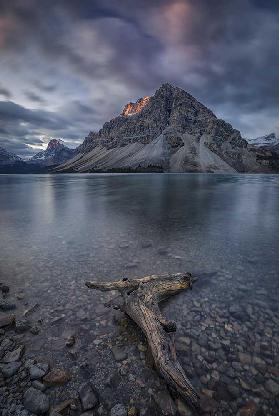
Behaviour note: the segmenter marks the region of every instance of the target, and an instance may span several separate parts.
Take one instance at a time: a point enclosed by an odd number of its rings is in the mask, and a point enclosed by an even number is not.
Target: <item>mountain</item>
[[[103,171],[153,171],[176,172],[272,172],[279,171],[279,161],[276,155],[272,151],[251,145],[241,137],[240,132],[236,130],[228,123],[218,118],[206,107],[185,91],[169,84],[163,84],[153,96],[141,98],[135,103],[128,103],[119,116],[104,124],[100,132],[91,132],[77,149],[74,157],[59,167],[58,171],[86,172]]]
[[[29,162],[34,164],[34,163],[38,164],[42,166],[52,166],[59,165],[63,163],[69,159],[74,155],[75,150],[67,147],[62,140],[53,139],[49,141],[49,142],[46,150],[41,151],[32,157]]]
[[[16,162],[22,161],[22,159],[20,157],[13,153],[7,151],[5,148],[1,147],[0,148],[0,165],[8,165],[13,164]]]
[[[264,148],[272,151],[279,152],[279,137],[276,137],[275,133],[270,133],[270,134],[253,139],[251,139],[250,138],[249,143],[255,146],[260,148]]]
[[[4,148],[0,146],[0,174],[15,173],[43,173],[47,170],[35,165],[30,165],[24,161],[20,157],[13,153],[9,152]]]

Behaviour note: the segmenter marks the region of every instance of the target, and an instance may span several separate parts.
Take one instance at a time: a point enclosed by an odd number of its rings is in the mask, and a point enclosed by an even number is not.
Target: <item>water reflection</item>
[[[83,273],[87,274],[94,250],[94,264],[90,264],[91,270],[104,261],[115,270],[122,270],[128,260],[127,252],[119,251],[119,244],[124,240],[130,242],[130,255],[142,262],[143,253],[137,249],[144,240],[152,241],[152,249],[144,252],[144,263],[140,265],[138,272],[148,272],[149,263],[154,265],[154,258],[162,260],[156,253],[156,247],[165,246],[183,256],[184,262],[197,263],[205,267],[214,257],[216,265],[228,264],[233,269],[235,265],[234,257],[239,259],[259,256],[268,261],[271,268],[277,266],[277,257],[274,252],[278,242],[279,223],[277,214],[278,204],[278,180],[276,176],[246,175],[152,175],[2,175],[0,179],[1,207],[1,252],[4,260],[13,259],[16,253],[19,258],[26,256],[35,257],[40,265],[50,257],[56,267],[84,259]],[[15,273],[14,267],[7,267],[10,261],[6,261],[6,273]],[[31,264],[31,268],[36,268],[36,264]]]

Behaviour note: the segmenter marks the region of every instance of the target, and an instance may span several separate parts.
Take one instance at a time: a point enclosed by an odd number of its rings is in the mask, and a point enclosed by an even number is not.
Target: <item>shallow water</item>
[[[197,387],[212,390],[221,414],[235,414],[244,401],[252,398],[268,414],[274,414],[278,401],[266,384],[270,379],[275,381],[274,368],[278,367],[279,259],[279,177],[275,175],[147,174],[65,174],[61,175],[0,175],[0,281],[9,283],[15,292],[23,290],[27,297],[18,308],[18,314],[37,300],[41,305],[36,319],[41,318],[42,331],[29,348],[29,354],[45,353],[67,365],[69,358],[62,345],[61,334],[73,328],[80,336],[76,361],[83,360],[90,361],[96,374],[93,355],[101,354],[104,370],[106,362],[105,347],[100,351],[96,340],[99,336],[106,346],[129,339],[127,335],[116,328],[113,319],[113,312],[104,312],[105,320],[94,319],[103,301],[110,297],[92,292],[84,287],[84,281],[91,278],[112,279],[170,272],[188,271],[199,277],[192,292],[186,292],[170,300],[164,311],[178,322],[178,351],[185,371]],[[140,395],[127,386],[123,401],[132,397],[148,409],[143,397],[151,393],[144,390]],[[78,380],[91,376],[82,374],[79,365],[72,365]],[[233,397],[227,390],[227,385],[234,385],[240,392]],[[100,370],[97,378],[101,389],[105,372]],[[137,345],[138,339],[129,341],[131,350]],[[183,338],[190,337],[191,345],[184,344]],[[239,369],[231,367],[234,362],[241,363]],[[121,396],[121,392],[114,386],[115,395]],[[45,346],[46,335],[51,343]],[[242,358],[241,352],[250,356]]]

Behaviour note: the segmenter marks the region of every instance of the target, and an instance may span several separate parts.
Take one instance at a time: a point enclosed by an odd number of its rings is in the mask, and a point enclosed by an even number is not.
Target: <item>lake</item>
[[[102,306],[112,295],[91,291],[84,286],[84,281],[94,279],[110,280],[119,278],[188,271],[199,278],[193,289],[169,300],[163,312],[176,321],[178,327],[176,336],[178,355],[187,375],[196,387],[211,396],[219,414],[234,414],[251,398],[266,414],[275,415],[278,408],[278,387],[279,301],[279,175],[166,174],[63,174],[58,175],[0,175],[0,281],[9,285],[11,289],[10,299],[17,301],[17,316],[36,303],[40,305],[29,315],[39,328],[39,335],[33,335],[27,332],[19,336],[27,343],[26,354],[30,357],[40,357],[72,369],[73,378],[66,389],[61,387],[53,393],[54,400],[62,400],[76,391],[78,383],[93,377],[96,387],[108,408],[119,401],[127,406],[132,399],[142,411],[142,415],[156,414],[161,405],[158,401],[158,392],[168,395],[164,385],[155,372],[146,365],[144,348],[137,348],[146,342],[139,330],[119,313]],[[122,360],[113,360],[112,346],[117,346],[127,357]],[[72,332],[77,339],[73,349],[65,348],[65,340]]]

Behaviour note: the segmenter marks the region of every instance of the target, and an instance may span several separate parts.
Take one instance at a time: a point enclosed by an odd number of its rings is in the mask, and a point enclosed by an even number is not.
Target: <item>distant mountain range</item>
[[[10,171],[31,172],[37,171],[44,172],[163,172],[247,172],[251,173],[264,172],[268,173],[279,172],[279,142],[274,133],[260,138],[247,141],[228,123],[218,118],[206,107],[185,91],[169,84],[163,84],[152,97],[146,96],[133,103],[126,104],[120,115],[103,125],[99,132],[91,132],[80,146],[75,149],[70,149],[60,140],[54,139],[50,140],[47,149],[38,153],[26,162],[0,147],[0,172]]]
[[[22,159],[20,157],[13,153],[7,151],[5,148],[1,147],[0,148],[0,165],[3,165],[12,164],[16,162],[22,161]]]
[[[240,132],[236,130],[228,123],[218,118],[207,108],[188,93],[181,89],[168,84],[163,84],[153,96],[141,98],[135,103],[127,104],[120,115],[105,124],[99,132],[91,132],[77,149],[73,158],[56,169],[62,172],[109,172],[113,171],[132,172],[156,171],[164,172],[279,172],[279,164],[278,155],[270,149],[254,146],[241,137]]]
[[[40,173],[49,172],[53,170],[53,168],[63,163],[74,155],[75,150],[67,147],[62,140],[55,139],[51,139],[48,144],[47,149],[39,152],[32,157],[28,160],[23,160],[18,156],[12,153],[7,152],[5,149],[0,147],[0,173]]]

